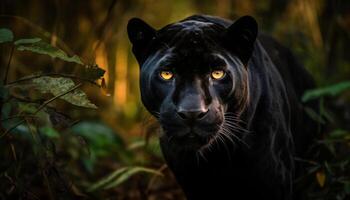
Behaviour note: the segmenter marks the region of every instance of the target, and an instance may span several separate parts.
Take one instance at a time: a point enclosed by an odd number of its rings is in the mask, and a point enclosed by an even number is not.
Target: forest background
[[[327,129],[323,131],[321,139],[315,142],[315,146],[322,146],[328,155],[318,160],[296,160],[305,163],[310,171],[295,181],[305,187],[310,199],[347,199],[350,195],[350,55],[350,1],[344,0],[178,0],[106,0],[102,1],[86,0],[73,1],[63,0],[1,0],[0,5],[0,72],[1,76],[0,93],[1,106],[0,165],[0,199],[185,199],[163,160],[156,137],[159,130],[158,125],[141,105],[138,81],[139,68],[131,51],[131,47],[126,35],[126,24],[131,17],[139,17],[158,29],[169,23],[177,21],[193,14],[202,13],[232,19],[245,15],[252,15],[258,20],[260,30],[273,36],[284,45],[291,49],[315,79],[317,88],[304,94],[302,102],[320,98],[320,113],[305,107],[310,116],[321,125],[326,125]]]

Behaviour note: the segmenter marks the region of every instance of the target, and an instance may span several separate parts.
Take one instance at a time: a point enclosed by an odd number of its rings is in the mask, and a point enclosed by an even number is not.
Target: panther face
[[[177,147],[185,149],[198,149],[208,147],[217,137],[226,137],[230,138],[232,133],[231,129],[237,126],[238,116],[247,100],[248,87],[247,82],[248,75],[246,66],[252,50],[256,35],[256,21],[249,17],[243,17],[228,28],[212,22],[190,19],[169,25],[157,31],[139,19],[131,19],[128,25],[128,33],[133,46],[133,51],[141,67],[140,80],[142,102],[145,106],[159,121],[163,130],[162,139]]]

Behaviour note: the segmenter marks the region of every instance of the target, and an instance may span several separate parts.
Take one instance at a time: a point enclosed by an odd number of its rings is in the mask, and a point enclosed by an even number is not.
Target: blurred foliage
[[[319,87],[306,93],[302,100],[306,102],[320,98],[320,112],[304,107],[310,116],[326,128],[322,130],[320,138],[310,149],[323,149],[315,152],[315,158],[296,158],[296,162],[304,162],[309,172],[296,180],[296,184],[304,188],[310,199],[348,199],[350,195],[350,94],[349,88],[350,66],[350,55],[347,49],[350,44],[350,1],[343,0],[244,0],[191,0],[163,1],[149,0],[63,1],[21,0],[1,0],[0,5],[0,73],[2,77],[0,85],[1,126],[0,141],[0,199],[184,199],[183,195],[163,161],[156,135],[159,127],[143,108],[140,102],[138,80],[139,69],[131,52],[125,29],[127,21],[132,17],[140,17],[157,28],[196,13],[211,14],[231,19],[248,14],[258,19],[260,30],[269,33],[292,50],[314,77]]]
[[[72,62],[74,62],[78,64],[83,64],[79,58],[79,57],[75,55],[72,57],[68,57],[66,53],[63,51],[45,42],[44,42],[39,38],[32,38],[30,39],[21,39],[16,41],[15,44],[17,46],[17,50],[24,51],[26,50],[41,54],[46,54],[52,57],[52,58],[56,58],[57,57],[65,61]]]

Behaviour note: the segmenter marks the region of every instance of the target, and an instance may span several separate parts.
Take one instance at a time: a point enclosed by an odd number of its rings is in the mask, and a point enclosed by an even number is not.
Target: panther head
[[[140,19],[134,18],[129,21],[127,29],[129,38],[133,46],[132,50],[141,68],[140,79],[141,97],[146,109],[159,120],[163,131],[161,138],[176,146],[185,149],[199,149],[208,146],[216,137],[232,137],[232,129],[238,128],[238,118],[248,100],[248,75],[247,66],[252,53],[257,34],[257,23],[251,16],[242,17],[230,25],[226,26],[199,16],[192,16],[182,21],[168,25],[159,30],[153,28]]]

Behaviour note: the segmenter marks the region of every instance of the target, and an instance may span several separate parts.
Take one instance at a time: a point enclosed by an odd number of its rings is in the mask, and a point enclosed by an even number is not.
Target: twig
[[[4,76],[3,84],[6,85],[8,77],[8,73],[9,71],[12,58],[12,57],[14,50],[15,46],[13,44],[12,46],[9,59],[8,62],[5,73],[5,78]]]
[[[78,84],[67,91],[60,94],[44,102],[34,113],[34,115],[36,114],[45,107],[45,106],[58,98],[59,98],[73,91],[83,85],[81,84],[83,83],[80,83]]]
[[[78,77],[74,75],[69,74],[51,73],[42,73],[44,74],[40,74],[27,77],[10,82],[5,85],[7,86],[12,85],[17,83],[27,81],[44,76],[59,76],[69,78],[75,79],[88,82],[95,85],[99,87],[101,87],[102,86],[92,80],[80,77]]]
[[[47,105],[53,101],[73,91],[83,85],[81,84],[83,83],[80,83],[76,85],[70,89],[50,99],[46,101],[40,106],[39,107],[33,114],[34,115],[35,115],[40,111]],[[5,131],[5,133],[0,136],[0,140],[2,138],[18,126],[24,122],[25,122],[25,120],[21,120],[21,121],[9,129]]]
[[[15,116],[11,116],[0,120],[1,121],[6,121],[11,119],[20,118],[28,117],[29,118],[34,118],[37,116],[31,115],[13,115]]]

